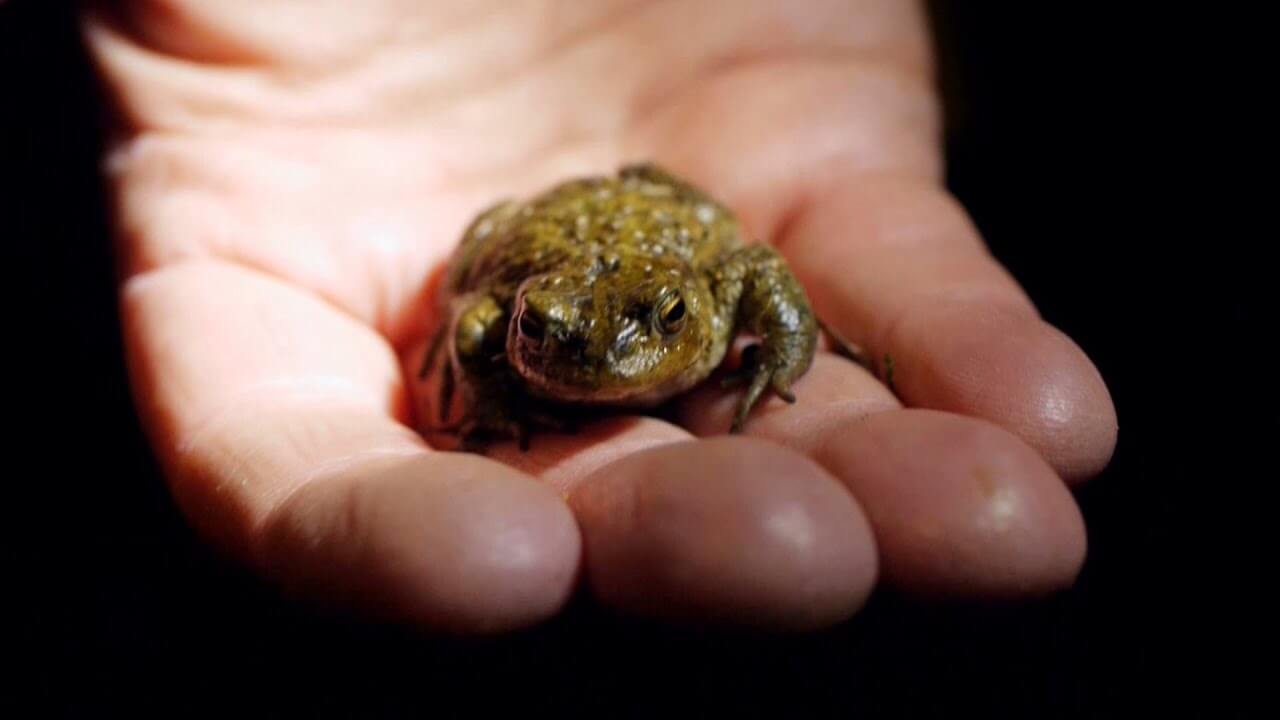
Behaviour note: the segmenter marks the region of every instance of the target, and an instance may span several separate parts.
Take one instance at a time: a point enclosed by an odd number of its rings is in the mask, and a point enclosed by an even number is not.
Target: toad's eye
[[[673,291],[663,298],[656,307],[655,314],[656,325],[662,333],[669,335],[679,332],[683,327],[686,317],[686,308],[684,300],[678,292]]]

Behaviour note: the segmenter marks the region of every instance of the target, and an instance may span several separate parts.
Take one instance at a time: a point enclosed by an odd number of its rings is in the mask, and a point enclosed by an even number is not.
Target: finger
[[[1075,483],[1097,474],[1109,462],[1116,440],[1115,410],[1103,379],[1081,349],[1063,334],[1040,319],[1022,290],[986,251],[963,211],[942,191],[929,182],[881,177],[845,181],[823,196],[813,198],[782,232],[778,242],[810,293],[818,312],[849,338],[869,349],[875,358],[892,357],[895,389],[907,405],[951,411],[988,419],[1010,430],[1037,449],[1064,478]]]
[[[1046,593],[1069,586],[1077,576],[1085,555],[1085,532],[1080,512],[1068,490],[1038,453],[1016,437],[986,421],[930,410],[905,410],[875,414],[826,434],[814,456],[848,486],[869,515],[879,549],[883,576],[890,585],[918,595],[992,597],[1016,597]]]
[[[812,369],[795,384],[797,403],[767,402],[752,415],[744,432],[810,454],[847,486],[870,516],[885,578],[904,591],[923,594],[995,597],[1038,593],[1068,585],[1077,574],[1083,553],[1084,533],[1076,505],[1054,472],[1021,440],[987,423],[935,412],[902,411],[889,391],[863,368],[840,358],[820,353]],[[681,406],[681,417],[697,435],[721,433],[734,412],[738,394],[706,387]]]
[[[315,297],[244,268],[213,262],[189,262],[137,276],[125,283],[122,304],[132,377],[141,413],[179,505],[193,524],[225,550],[253,564],[291,589],[435,628],[483,630],[523,626],[551,615],[565,602],[576,580],[580,541],[571,513],[554,491],[523,474],[484,458],[433,452],[397,419],[406,416],[399,364],[383,338]]]
[[[875,545],[864,515],[847,491],[812,461],[771,444],[742,438],[718,438],[709,440],[670,443],[629,455],[601,468],[573,488],[569,500],[582,530],[587,584],[600,600],[621,609],[668,620],[751,625],[779,629],[819,628],[848,618],[866,601],[876,577]]]

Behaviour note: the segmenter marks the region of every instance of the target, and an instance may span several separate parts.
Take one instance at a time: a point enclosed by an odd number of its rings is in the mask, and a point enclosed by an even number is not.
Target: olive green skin
[[[481,213],[468,228],[447,269],[439,301],[445,319],[432,342],[420,374],[426,376],[443,347],[449,352],[438,408],[447,417],[456,386],[463,388],[463,418],[457,426],[465,447],[475,449],[483,439],[516,437],[526,444],[530,425],[562,427],[555,405],[648,408],[659,404],[705,380],[720,364],[738,332],[756,334],[760,345],[744,354],[743,367],[729,380],[749,383],[730,431],[739,432],[748,412],[768,388],[787,401],[795,401],[788,387],[811,366],[819,327],[804,292],[778,253],[766,245],[743,244],[734,215],[704,192],[652,164],[626,166],[614,177],[591,177],[567,181],[526,202],[504,201]]]

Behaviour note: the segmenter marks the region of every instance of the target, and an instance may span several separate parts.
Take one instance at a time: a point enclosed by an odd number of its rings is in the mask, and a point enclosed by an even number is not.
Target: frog
[[[474,216],[446,264],[436,300],[438,322],[418,373],[420,382],[438,369],[436,429],[457,434],[462,450],[481,451],[492,441],[515,439],[527,451],[532,431],[575,432],[574,409],[652,410],[706,381],[723,363],[740,334],[756,338],[741,351],[738,367],[723,377],[723,388],[744,387],[728,432],[741,433],[752,410],[769,394],[795,404],[792,385],[811,368],[822,328],[800,283],[776,248],[761,242],[746,242],[734,212],[706,191],[653,161],[622,164],[613,175],[587,175],[560,181],[531,198],[501,200]],[[455,395],[462,396],[461,420],[447,425]]]

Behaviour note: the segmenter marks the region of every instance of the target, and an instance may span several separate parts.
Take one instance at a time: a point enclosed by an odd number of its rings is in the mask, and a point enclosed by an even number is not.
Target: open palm
[[[816,628],[855,613],[879,578],[907,592],[1007,596],[1048,591],[1071,582],[1084,556],[1084,528],[1066,485],[1099,472],[1115,443],[1115,414],[1102,379],[1075,344],[1040,320],[1029,300],[988,254],[961,209],[942,189],[928,40],[919,8],[900,0],[788,3],[752,0],[557,2],[299,3],[282,0],[139,0],[86,16],[87,36],[117,104],[121,133],[108,164],[117,190],[124,322],[134,396],[183,512],[210,540],[293,589],[433,627],[465,630],[510,628],[555,614],[580,582],[614,607],[675,617]],[[484,457],[435,450],[412,428],[427,394],[413,379],[432,322],[432,280],[473,214],[499,198],[524,196],[568,176],[605,173],[636,160],[654,160],[704,186],[736,210],[751,236],[774,242],[789,259],[822,316],[877,357],[894,357],[894,393],[861,367],[824,353],[795,387],[798,403],[766,402],[752,415],[744,437],[724,438],[736,397],[708,387],[680,402],[678,426],[654,418],[617,417],[572,436],[540,435],[528,454],[503,444]]]

